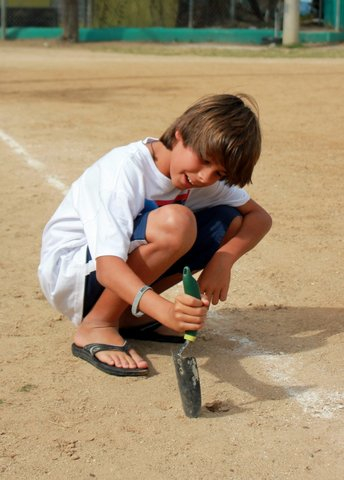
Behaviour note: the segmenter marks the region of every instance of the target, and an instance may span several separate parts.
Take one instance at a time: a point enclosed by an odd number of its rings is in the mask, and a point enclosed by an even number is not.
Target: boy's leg
[[[148,243],[137,248],[129,255],[127,263],[138,276],[147,284],[151,284],[158,278],[173,264],[190,249],[195,240],[197,232],[195,217],[189,209],[180,205],[167,205],[149,213],[146,228],[146,239]],[[78,328],[73,341],[77,346],[81,347],[91,343],[101,343],[115,345],[123,345],[124,341],[118,331],[120,316],[128,305],[116,294],[108,289],[104,289],[96,303],[86,315],[82,323]],[[132,348],[128,354],[124,352],[110,351],[99,352],[95,355],[102,362],[124,368],[146,368],[147,364]]]
[[[162,293],[178,283],[182,280],[182,273],[184,266],[189,266],[192,271],[196,272],[204,268],[221,245],[236,235],[240,229],[242,222],[242,217],[239,211],[232,207],[222,205],[201,210],[195,213],[197,225],[197,238],[190,250],[173,264],[153,285],[154,290],[158,293]],[[132,327],[147,324],[153,320],[145,315],[138,318],[131,315],[130,309],[126,309],[121,318],[121,326]],[[163,325],[155,331],[165,335],[177,334]]]

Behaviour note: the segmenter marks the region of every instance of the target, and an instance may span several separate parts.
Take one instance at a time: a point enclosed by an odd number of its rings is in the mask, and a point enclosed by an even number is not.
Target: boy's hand
[[[226,264],[221,261],[217,261],[216,257],[213,257],[204,269],[198,279],[201,292],[205,294],[210,302],[214,305],[218,304],[219,301],[226,301],[229,289],[231,273],[231,268]]]
[[[176,297],[175,302],[172,306],[170,314],[170,328],[178,332],[182,333],[189,330],[199,330],[203,328],[208,310],[209,305],[209,301],[204,295],[201,300],[186,294],[181,294]]]
[[[225,301],[228,294],[232,266],[242,255],[254,248],[257,244],[271,228],[271,216],[258,204],[250,199],[243,206],[237,207],[243,217],[242,223],[239,230],[231,237],[225,238],[223,244],[205,267],[198,280],[201,292],[206,294],[210,302],[215,305],[220,301]]]

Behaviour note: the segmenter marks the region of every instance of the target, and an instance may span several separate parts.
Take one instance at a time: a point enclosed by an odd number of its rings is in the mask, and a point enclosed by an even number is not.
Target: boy
[[[72,320],[77,327],[72,348],[74,354],[107,373],[122,376],[145,375],[148,371],[148,364],[125,340],[131,338],[176,342],[183,341],[179,335],[188,330],[200,330],[204,325],[209,305],[226,299],[229,287],[231,269],[235,261],[257,244],[271,227],[271,218],[264,209],[251,199],[242,187],[249,183],[261,150],[261,134],[254,101],[248,96],[223,94],[202,98],[188,109],[157,139],[151,138],[114,149],[88,168],[74,184],[44,230],[39,275],[42,290],[51,304]],[[158,294],[179,282],[185,264],[195,272],[203,270],[198,280],[202,294],[201,301],[181,293],[172,303]]]

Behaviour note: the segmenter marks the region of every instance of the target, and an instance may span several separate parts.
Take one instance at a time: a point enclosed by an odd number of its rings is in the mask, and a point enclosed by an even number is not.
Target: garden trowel
[[[181,347],[173,356],[176,372],[183,408],[187,417],[195,418],[199,416],[201,408],[201,392],[199,374],[196,359],[193,357],[184,357],[183,354],[190,343],[196,340],[197,331],[187,331],[184,335],[184,339],[185,341]],[[201,296],[198,284],[192,275],[189,267],[184,267],[183,272],[183,282],[184,292],[201,300]]]

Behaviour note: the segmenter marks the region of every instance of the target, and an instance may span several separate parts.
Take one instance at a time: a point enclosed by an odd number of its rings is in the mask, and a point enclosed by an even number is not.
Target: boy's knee
[[[176,204],[171,205],[167,205],[154,211],[154,218],[150,224],[150,232],[154,239],[162,242],[170,248],[176,247],[177,248],[181,245],[187,245],[191,247],[195,240],[197,235],[197,225],[195,217],[192,211],[188,208],[182,205]]]
[[[184,228],[194,230],[196,231],[197,228],[195,216],[191,210],[183,205],[175,204],[163,207],[165,208],[162,211],[168,225],[172,228]]]
[[[176,240],[180,239],[182,240],[191,239],[193,244],[197,234],[197,225],[195,217],[192,211],[188,208],[182,205],[175,204],[166,206],[161,211],[163,218],[163,223],[166,234],[172,237]]]

